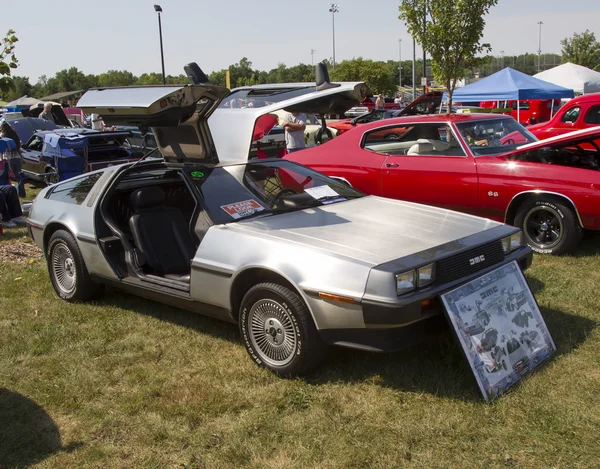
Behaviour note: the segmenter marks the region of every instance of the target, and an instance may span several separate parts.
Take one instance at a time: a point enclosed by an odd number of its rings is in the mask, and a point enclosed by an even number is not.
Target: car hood
[[[509,158],[513,156],[543,148],[554,146],[564,147],[566,145],[572,145],[586,143],[593,141],[600,138],[600,126],[581,130],[574,131],[546,139],[537,141],[517,147],[515,150],[507,154]]]
[[[230,228],[262,237],[270,237],[327,251],[333,254],[357,260],[374,266],[455,241],[503,225],[495,221],[430,206],[372,196],[300,211],[230,224]],[[460,242],[455,248],[461,248]]]
[[[261,133],[269,132],[264,127],[265,115],[273,114],[282,109],[289,112],[298,112],[316,114],[342,114],[348,109],[362,100],[368,88],[361,82],[341,82],[321,89],[313,84],[305,83],[266,85],[259,85],[255,87],[243,87],[232,90],[231,98],[235,100],[236,92],[242,93],[247,97],[257,96],[265,99],[287,90],[305,90],[309,92],[260,107],[233,108],[219,107],[211,116],[209,120],[210,130],[221,162],[234,163],[247,161],[251,144],[254,138]],[[256,130],[257,125],[260,129]]]
[[[207,122],[209,117],[223,98],[229,94],[229,90],[223,87],[207,84],[200,85],[173,85],[95,89],[87,91],[78,102],[77,107],[89,114],[95,113],[100,115],[105,124],[130,125],[146,128],[151,127],[161,153],[166,161],[182,163],[188,162],[216,164],[220,162]]]

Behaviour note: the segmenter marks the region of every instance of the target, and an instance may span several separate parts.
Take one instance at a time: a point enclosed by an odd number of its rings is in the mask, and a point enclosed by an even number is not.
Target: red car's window
[[[575,107],[565,112],[565,113],[562,118],[561,121],[565,123],[572,123],[576,122],[579,116],[581,111],[581,107]]]
[[[596,106],[591,107],[586,114],[585,119],[585,124],[598,125],[600,125],[600,105],[596,105]]]
[[[392,156],[466,156],[462,148],[452,132],[445,124],[432,123],[430,124],[417,124],[389,127],[375,130],[366,135],[364,142],[364,148],[371,151]]]

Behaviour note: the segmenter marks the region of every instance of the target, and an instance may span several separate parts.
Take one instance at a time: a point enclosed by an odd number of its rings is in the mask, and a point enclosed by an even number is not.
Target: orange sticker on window
[[[259,204],[256,200],[251,199],[243,201],[234,203],[221,206],[221,208],[233,218],[238,219],[252,214],[256,212],[264,210],[264,207]]]

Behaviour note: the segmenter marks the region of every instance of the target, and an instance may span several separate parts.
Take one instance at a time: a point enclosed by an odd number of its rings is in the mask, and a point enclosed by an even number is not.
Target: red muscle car
[[[600,230],[600,147],[593,142],[600,137],[600,126],[541,141],[510,116],[447,114],[395,118],[363,125],[341,135],[326,144],[291,154],[285,157],[329,175],[345,180],[354,187],[368,194],[434,205],[482,216],[521,227],[527,241],[533,249],[540,253],[559,254],[573,251],[580,242],[583,229]]]
[[[588,128],[600,125],[600,93],[593,93],[575,98],[569,101],[563,106],[558,111],[551,120],[543,123],[529,126],[528,130],[534,134],[537,138],[543,139],[582,129]]]

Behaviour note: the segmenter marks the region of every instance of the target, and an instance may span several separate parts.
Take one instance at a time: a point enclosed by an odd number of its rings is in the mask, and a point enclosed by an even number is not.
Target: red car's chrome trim
[[[521,195],[529,193],[538,195],[545,194],[553,195],[561,197],[570,202],[574,209],[581,227],[584,228],[582,220],[576,205],[569,197],[563,194],[550,191],[540,190],[530,190],[524,191],[515,194],[508,204],[505,213],[504,220],[507,224],[507,217],[510,209],[514,200]]]

